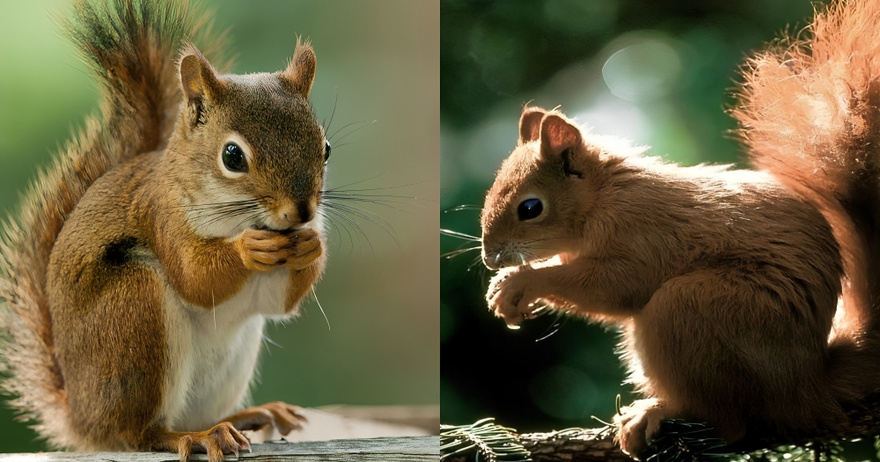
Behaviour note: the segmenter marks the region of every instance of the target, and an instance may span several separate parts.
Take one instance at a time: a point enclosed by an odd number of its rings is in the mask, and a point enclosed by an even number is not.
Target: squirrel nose
[[[500,269],[501,251],[492,252],[488,252],[484,249],[483,253],[482,260],[485,266],[490,269]]]
[[[295,204],[292,204],[279,210],[278,216],[280,220],[289,227],[293,227],[294,225],[307,223],[314,218],[315,213],[309,202],[310,201],[300,201]]]

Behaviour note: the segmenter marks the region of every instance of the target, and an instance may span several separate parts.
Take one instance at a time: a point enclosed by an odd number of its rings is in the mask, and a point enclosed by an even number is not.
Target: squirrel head
[[[176,133],[168,145],[169,174],[176,175],[184,190],[184,205],[189,222],[199,234],[215,237],[232,237],[248,227],[281,230],[315,227],[330,146],[322,127],[316,120],[308,101],[316,69],[316,58],[311,45],[298,42],[289,67],[280,72],[243,75],[220,75],[193,44],[185,46],[179,63],[180,77],[184,100],[177,122]]]
[[[519,139],[516,147],[497,172],[495,181],[488,193],[481,217],[483,251],[482,256],[485,266],[494,269],[510,266],[518,266],[546,260],[556,256],[573,258],[579,251],[584,232],[584,223],[593,207],[601,180],[602,170],[599,148],[586,141],[581,130],[560,112],[531,107],[525,107],[519,122]]]

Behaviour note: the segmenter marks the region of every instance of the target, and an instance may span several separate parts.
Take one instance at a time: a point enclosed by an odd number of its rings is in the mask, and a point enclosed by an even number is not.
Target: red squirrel
[[[209,57],[223,48],[220,40],[206,29],[207,20],[182,1],[115,0],[79,1],[66,30],[94,71],[102,93],[100,117],[92,117],[26,195],[21,212],[6,225],[0,248],[0,318],[2,369],[9,374],[2,386],[17,397],[13,402],[52,446],[80,450],[159,450],[177,452],[181,461],[189,461],[191,452],[206,452],[211,462],[250,446],[242,431],[272,425],[284,434],[302,425],[298,407],[278,402],[240,410],[252,380],[266,318],[290,318],[321,275],[326,261],[321,213],[323,182],[331,147],[307,100],[316,73],[316,56],[310,44],[297,42],[290,64],[281,72],[244,75],[221,74],[188,39],[198,40]]]
[[[487,289],[488,306],[509,325],[516,325],[542,307],[622,327],[621,351],[632,382],[644,398],[621,410],[616,419],[621,449],[635,456],[643,455],[664,418],[709,422],[719,436],[732,443],[750,435],[791,435],[844,429],[848,421],[842,407],[880,389],[880,173],[880,1],[838,1],[815,15],[808,39],[793,39],[748,61],[735,115],[754,170],[734,170],[724,166],[680,166],[642,155],[642,149],[585,131],[559,111],[526,106],[520,118],[518,145],[500,167],[481,214],[483,263],[498,272]]]

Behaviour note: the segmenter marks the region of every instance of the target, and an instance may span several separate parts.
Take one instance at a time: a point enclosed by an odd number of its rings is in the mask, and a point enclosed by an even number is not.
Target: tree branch
[[[740,442],[733,446],[716,446],[720,440],[709,437],[707,427],[701,424],[693,424],[680,421],[665,421],[665,435],[661,435],[656,441],[663,451],[675,452],[677,457],[695,450],[707,450],[712,453],[727,454],[746,453],[789,445],[804,447],[816,447],[817,443],[870,438],[880,434],[880,394],[865,399],[859,406],[854,406],[846,412],[850,419],[850,426],[842,434],[823,433],[783,439],[773,437],[754,439]],[[602,428],[572,429],[542,433],[513,434],[512,438],[529,451],[533,462],[587,462],[602,461],[621,462],[633,460],[619,449],[613,439],[615,431],[611,426]],[[467,462],[475,460],[473,451],[443,458],[444,462]],[[695,452],[692,460],[706,460],[706,456]],[[497,457],[498,462],[512,459]],[[688,456],[676,460],[689,460]]]

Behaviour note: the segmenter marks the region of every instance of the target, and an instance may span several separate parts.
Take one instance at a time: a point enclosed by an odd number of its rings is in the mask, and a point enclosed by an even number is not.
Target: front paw
[[[662,421],[675,416],[670,410],[664,407],[663,402],[656,399],[644,399],[635,401],[632,405],[620,409],[620,413],[614,419],[618,427],[617,439],[623,451],[633,457],[638,459],[644,455],[660,428]]]
[[[518,268],[503,268],[491,280],[486,297],[490,311],[494,311],[497,316],[502,318],[509,327],[516,327],[525,319],[529,318],[535,309],[534,303],[537,299],[530,276],[531,270]]]
[[[247,229],[236,239],[235,244],[245,267],[251,270],[262,271],[269,271],[282,266],[297,270],[301,270],[309,266],[323,254],[323,246],[317,232],[311,229],[305,228],[300,230],[288,231],[277,231],[254,229]]]

